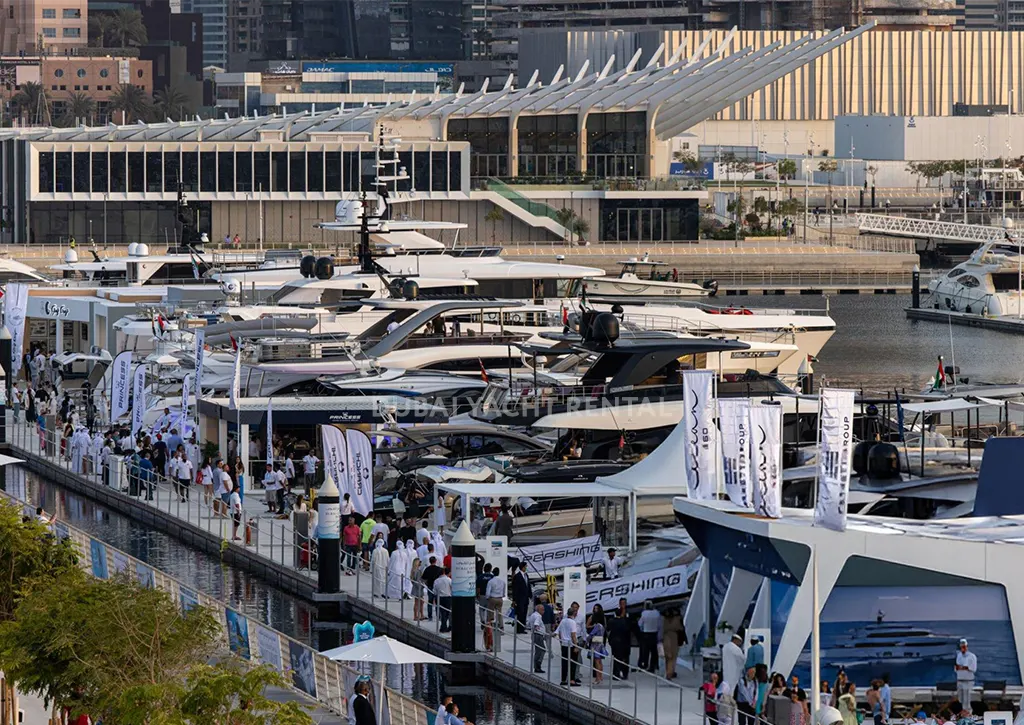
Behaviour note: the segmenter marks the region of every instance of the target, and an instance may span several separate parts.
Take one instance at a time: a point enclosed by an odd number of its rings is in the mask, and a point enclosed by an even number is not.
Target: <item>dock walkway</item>
[[[161,519],[166,531],[189,542],[199,537],[215,544],[226,558],[258,574],[265,573],[270,581],[289,579],[289,589],[316,602],[316,571],[308,570],[308,547],[298,544],[290,519],[278,519],[267,513],[262,489],[244,491],[244,522],[234,540],[231,519],[215,514],[198,487],[192,487],[184,503],[166,481],[156,485],[152,499],[127,495],[127,480],[122,471],[113,473],[114,486],[106,486],[98,473],[73,471],[71,463],[59,454],[59,442],[42,445],[34,426],[13,423],[8,411],[7,436],[13,455],[25,458],[30,468],[53,476],[92,497],[119,506],[119,510],[147,523]],[[529,635],[514,633],[514,622],[506,621],[494,651],[486,652],[482,629],[477,628],[477,663],[484,667],[491,684],[516,693],[534,704],[575,723],[641,723],[647,725],[698,725],[703,719],[694,681],[687,687],[649,673],[633,673],[627,681],[612,681],[610,660],[605,660],[603,681],[595,677],[591,658],[584,651],[580,669],[583,686],[568,688],[559,686],[560,659],[557,648],[549,643],[542,674],[533,673]],[[414,621],[412,600],[388,599],[374,594],[370,572],[347,570],[341,578],[341,598],[354,617],[371,619],[377,628],[454,661],[467,658],[450,652],[450,634],[440,632],[438,619]],[[256,533],[247,546],[244,539],[246,528]],[[683,668],[680,678],[691,675]]]

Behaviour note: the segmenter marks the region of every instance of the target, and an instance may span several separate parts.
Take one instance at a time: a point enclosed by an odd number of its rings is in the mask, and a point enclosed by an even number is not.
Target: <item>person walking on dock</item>
[[[620,598],[618,607],[613,617],[609,619],[607,626],[607,633],[613,656],[612,671],[613,679],[627,680],[629,676],[632,641],[632,637],[635,626],[628,614],[626,598]]]
[[[349,516],[346,524],[342,532],[342,536],[345,556],[343,563],[343,571],[346,576],[356,575],[358,566],[361,535],[360,529],[353,516]]]
[[[527,618],[526,622],[527,628],[531,635],[533,646],[533,669],[534,673],[544,674],[543,661],[547,651],[547,627],[544,621],[544,603],[536,602],[534,609]]]
[[[582,686],[578,673],[579,665],[578,657],[579,651],[579,643],[578,626],[575,618],[579,608],[578,603],[573,602],[568,610],[563,616],[556,631],[561,649],[561,686]]]
[[[657,646],[658,638],[661,627],[661,614],[654,608],[652,600],[645,600],[644,605],[644,610],[641,614],[638,624],[640,631],[640,653],[638,667],[652,673],[657,672],[659,666]]]
[[[381,597],[385,596],[388,582],[388,560],[389,556],[382,536],[378,535],[374,543],[374,548],[371,559],[372,592],[374,597]]]
[[[434,592],[438,600],[439,633],[446,633],[451,631],[450,623],[452,600],[452,582],[450,576],[450,569],[445,568],[442,574],[434,583]]]
[[[501,571],[499,566],[493,566],[493,576],[487,584],[486,593],[488,612],[487,616],[488,624],[492,631],[492,644],[494,652],[499,652],[504,619],[503,612],[504,601],[507,595],[507,582]]]
[[[303,482],[305,495],[308,496],[314,483],[317,464],[321,461],[314,454],[312,448],[302,460],[303,468]]]
[[[512,598],[514,606],[518,632],[524,632],[532,593],[532,591],[527,573],[527,565],[526,561],[521,561],[512,579]]]

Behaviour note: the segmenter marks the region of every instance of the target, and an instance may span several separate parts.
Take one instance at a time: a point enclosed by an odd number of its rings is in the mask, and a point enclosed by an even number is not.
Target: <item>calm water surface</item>
[[[962,374],[977,382],[1018,383],[1024,379],[1024,337],[975,328],[952,326],[952,346],[949,326],[939,323],[907,320],[904,309],[910,306],[910,295],[842,295],[829,297],[827,303],[838,330],[818,356],[815,372],[819,383],[824,376],[831,385],[863,388],[867,391],[920,390],[932,380],[936,370],[938,356],[943,355],[948,366],[954,359]],[[825,309],[826,298],[819,296],[739,296],[722,298],[720,302],[756,307]]]

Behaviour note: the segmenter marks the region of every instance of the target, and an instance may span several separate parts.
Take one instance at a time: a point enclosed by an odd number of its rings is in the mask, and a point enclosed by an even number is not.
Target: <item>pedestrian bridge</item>
[[[875,214],[857,214],[858,227],[861,234],[873,234],[929,240],[943,240],[957,242],[974,242],[980,244],[991,241],[1004,239],[1008,233],[1001,227],[958,223]]]

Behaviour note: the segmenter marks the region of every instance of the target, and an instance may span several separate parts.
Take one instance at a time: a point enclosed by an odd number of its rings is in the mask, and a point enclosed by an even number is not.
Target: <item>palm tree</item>
[[[22,84],[21,89],[12,99],[12,104],[35,125],[46,125],[50,124],[49,102],[44,86],[38,83],[28,82]]]
[[[157,91],[154,96],[154,113],[156,120],[161,121],[168,119],[179,121],[188,115],[191,109],[191,98],[176,86],[172,85]]]
[[[142,87],[129,84],[122,84],[117,87],[110,99],[109,104],[110,111],[120,111],[122,115],[122,123],[126,124],[132,121],[148,119],[151,108],[151,103],[149,98]]]
[[[136,10],[119,10],[112,18],[111,32],[120,42],[122,48],[131,45],[144,45],[148,40],[148,34],[141,13]]]
[[[114,22],[114,18],[109,13],[93,13],[89,19],[89,38],[90,44],[96,47],[105,48],[112,30]]]
[[[79,92],[69,93],[64,105],[64,112],[62,118],[63,125],[70,126],[80,122],[92,125],[96,109],[96,103],[89,95]]]

